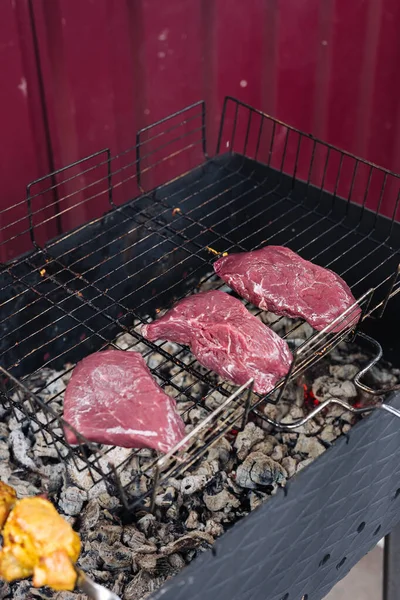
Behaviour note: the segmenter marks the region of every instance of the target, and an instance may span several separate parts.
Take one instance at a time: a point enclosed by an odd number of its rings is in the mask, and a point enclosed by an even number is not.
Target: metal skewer
[[[122,600],[115,593],[109,590],[103,586],[95,582],[82,571],[76,567],[77,576],[77,580],[76,587],[78,588],[90,598],[93,600]]]

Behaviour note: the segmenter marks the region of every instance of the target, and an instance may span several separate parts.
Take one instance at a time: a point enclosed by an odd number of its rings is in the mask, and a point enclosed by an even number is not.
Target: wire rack
[[[210,158],[207,153],[205,104],[199,102],[139,132],[134,147],[115,157],[106,149],[29,184],[26,201],[1,212],[0,240],[6,255],[16,247],[27,253],[1,266],[1,340],[2,400],[20,422],[30,421],[58,451],[61,460],[71,460],[78,471],[88,471],[94,484],[103,481],[119,494],[128,509],[138,502],[153,502],[156,485],[186,473],[232,426],[241,427],[262,402],[278,402],[290,382],[356,330],[357,303],[362,309],[362,320],[371,315],[381,316],[390,298],[398,293],[399,233],[398,224],[399,180],[398,176],[300,132],[230,97],[224,103],[216,155]],[[153,344],[140,336],[140,325],[187,294],[209,287],[223,287],[212,273],[213,262],[221,253],[254,249],[268,243],[287,245],[307,259],[338,272],[351,287],[358,302],[325,328],[294,348],[294,358],[289,375],[263,398],[252,391],[252,381],[237,390],[202,367],[184,347],[169,343]],[[100,447],[77,435],[81,445],[71,448],[63,436],[62,401],[65,384],[76,363],[88,353],[109,347],[141,351],[158,383],[176,399],[184,418],[194,406],[200,406],[209,415],[189,433],[186,440],[163,458],[153,454],[143,470],[134,459],[142,454],[134,450],[122,460],[116,460],[112,448]],[[302,322],[294,320],[285,335],[291,345]],[[151,481],[144,493],[137,481],[140,475]],[[43,381],[43,373],[54,370],[51,380]],[[269,325],[277,330],[281,322],[278,318]]]

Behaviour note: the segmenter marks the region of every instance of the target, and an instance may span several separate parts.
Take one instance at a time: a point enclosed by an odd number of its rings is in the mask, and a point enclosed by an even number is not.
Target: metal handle
[[[76,567],[77,577],[77,582],[76,586],[90,598],[94,600],[122,600],[115,593],[109,590],[103,586],[98,584],[88,577],[84,572],[77,568]]]
[[[400,418],[400,410],[399,410],[395,408],[390,405],[384,403],[380,405],[380,409],[381,408],[394,415]]]
[[[364,384],[360,381],[363,376],[382,358],[383,352],[382,348],[379,342],[373,338],[364,333],[357,332],[356,336],[361,337],[373,346],[376,350],[376,354],[372,360],[356,375],[354,379],[354,383],[357,388],[371,395],[376,396],[382,396],[394,391],[400,390],[400,385],[396,385],[389,388],[375,390]]]
[[[319,413],[330,405],[335,404],[342,406],[345,410],[358,415],[380,408],[389,412],[393,415],[400,418],[400,411],[385,403],[373,404],[362,407],[355,407],[343,400],[331,397],[327,399],[316,407],[306,416],[288,423],[271,419],[264,414],[258,409],[254,409],[254,413],[269,424],[278,429],[292,431],[304,425]],[[374,390],[360,381],[366,373],[382,358],[383,352],[382,348],[378,341],[364,333],[358,332],[355,335],[364,339],[374,347],[376,352],[374,357],[370,361],[354,378],[354,383],[357,388],[373,396],[383,396],[395,391],[400,390],[400,385],[396,385],[389,388]]]
[[[269,424],[278,429],[292,431],[305,424],[327,407],[332,404],[340,405],[344,410],[352,412],[354,414],[360,414],[368,412],[384,405],[376,405],[356,408],[341,399],[331,397],[320,404],[304,417],[300,419],[294,420],[290,423],[286,423],[282,421],[276,421],[268,417],[257,409],[254,410],[254,413]]]

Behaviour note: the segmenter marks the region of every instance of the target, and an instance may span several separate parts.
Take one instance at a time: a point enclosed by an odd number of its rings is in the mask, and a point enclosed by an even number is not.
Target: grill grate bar
[[[119,320],[114,319],[104,311],[97,309],[91,301],[81,299],[83,304],[87,302],[100,315],[106,318],[114,324],[118,326],[122,331],[136,337],[138,343],[145,341],[138,333],[122,324]],[[87,325],[87,321],[82,321],[73,315],[73,311],[69,312],[62,309],[65,314],[74,318],[78,325],[85,324],[85,326],[92,331],[92,335],[101,337],[103,342],[102,349],[109,346],[119,349],[115,343],[111,342],[105,337],[101,335],[101,330],[96,331]],[[173,362],[183,370],[195,375],[206,384],[210,385],[210,381],[199,373],[192,370],[190,366],[183,363],[175,356]],[[150,347],[153,352],[155,348],[160,354],[164,354],[165,358],[169,360],[172,356],[163,350],[161,346],[157,346],[146,340],[146,344]],[[160,372],[153,370],[155,374],[178,391],[182,394],[182,390],[174,384],[170,378],[163,377]],[[223,389],[216,385],[215,389],[226,395],[230,395]],[[75,293],[63,284],[60,285],[68,293],[74,294]],[[57,279],[52,276],[48,277],[57,284],[59,283]],[[71,333],[75,327],[67,331],[66,333]],[[35,348],[30,351],[35,352],[39,348]],[[39,369],[33,373],[38,373]],[[53,338],[52,341],[57,338]]]
[[[139,132],[136,146],[113,158],[105,149],[52,174],[50,187],[46,176],[28,186],[29,229],[15,234],[12,226],[25,224],[27,216],[5,224],[14,239],[28,230],[37,250],[6,266],[3,290],[0,346],[13,386],[3,397],[15,412],[39,426],[59,450],[64,447],[79,470],[93,469],[93,481],[103,477],[121,492],[127,507],[145,500],[136,493],[133,480],[122,486],[120,477],[138,451],[116,464],[104,462],[113,448],[93,448],[90,456],[85,455],[85,444],[73,449],[63,439],[60,415],[63,388],[42,398],[49,386],[73,370],[70,365],[60,368],[50,382],[41,381],[32,393],[26,385],[44,369],[71,362],[90,351],[110,347],[140,351],[149,363],[157,355],[157,365],[150,369],[160,385],[183,402],[183,415],[198,405],[207,412],[205,423],[190,436],[191,449],[177,448],[166,458],[155,457],[145,474],[152,483],[153,493],[158,484],[186,471],[235,424],[245,425],[248,413],[265,402],[276,403],[286,391],[287,384],[323,357],[354,329],[350,309],[337,320],[347,327],[335,332],[335,322],[321,332],[314,333],[295,350],[291,372],[264,397],[253,392],[251,382],[232,392],[232,387],[220,381],[188,354],[188,349],[177,344],[153,344],[143,338],[137,328],[159,309],[205,285],[221,289],[213,273],[214,256],[226,252],[251,250],[268,243],[287,245],[326,267],[335,265],[337,274],[346,275],[363,311],[363,319],[379,307],[381,314],[389,298],[399,293],[397,246],[393,241],[400,195],[397,176],[291,128],[237,101],[231,119],[225,113],[233,99],[226,99],[218,143],[218,151],[228,140],[229,154],[208,159],[205,148],[205,108],[201,102]],[[201,146],[203,154],[185,173],[171,173],[171,182],[135,198],[135,193],[173,161],[191,165],[188,155]],[[77,226],[44,246],[39,227],[66,217]],[[105,200],[107,215],[97,213],[82,222],[82,215]],[[394,197],[384,229],[378,211],[387,205],[388,193]],[[291,343],[296,333],[302,321],[287,326],[283,336]],[[38,209],[36,203],[51,192],[54,203]],[[128,191],[132,199],[121,205],[117,193]],[[368,208],[372,195],[377,195],[377,209],[373,215]],[[214,396],[219,399],[219,406],[213,410],[205,403]],[[36,418],[35,405],[45,412],[45,424]],[[60,208],[56,217],[45,212],[56,203]],[[279,317],[270,326],[277,329],[283,321]],[[43,321],[47,318],[53,324],[50,333]],[[343,192],[346,172],[351,185]],[[20,390],[20,397],[11,397],[13,390]],[[256,162],[260,156],[268,165]],[[18,368],[24,372],[16,379]]]
[[[81,274],[72,273],[74,277],[75,276],[81,278],[82,278]],[[97,291],[99,291],[100,295],[104,293],[95,286],[94,286]],[[89,283],[88,286],[88,287],[94,285]],[[297,236],[293,236],[295,237],[291,238],[293,240]],[[203,248],[200,246],[198,247],[202,250]],[[178,232],[181,234],[182,236],[182,232]],[[168,226],[164,226],[167,228],[168,228]],[[244,249],[242,246],[241,249]],[[111,297],[110,299],[112,300]],[[199,235],[201,235],[200,233]],[[193,241],[192,239],[191,241]],[[238,245],[237,243],[236,245]],[[182,247],[181,245],[180,247]],[[318,256],[317,254],[316,256]],[[51,260],[50,258],[49,260]],[[159,231],[158,232],[159,234]],[[63,266],[62,267],[63,269]]]

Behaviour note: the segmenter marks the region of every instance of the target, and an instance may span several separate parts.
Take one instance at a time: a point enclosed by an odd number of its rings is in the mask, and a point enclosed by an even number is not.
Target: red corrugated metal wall
[[[398,66],[400,57],[400,39],[398,33],[400,5],[397,0],[254,0],[27,0],[2,0],[0,7],[0,68],[2,83],[0,91],[1,171],[0,210],[24,199],[26,184],[31,180],[105,147],[110,147],[113,154],[133,145],[138,129],[200,99],[206,100],[209,151],[214,150],[221,106],[225,95],[232,95],[305,131],[395,171],[400,171],[400,118]],[[17,246],[2,246],[0,259],[4,260],[25,249],[20,239]],[[51,218],[42,232],[43,239],[55,234],[56,220]],[[23,220],[6,234],[26,225],[24,204],[13,213]],[[0,215],[0,227],[4,226],[9,216],[7,211]],[[57,207],[53,205],[48,210],[50,215]]]

